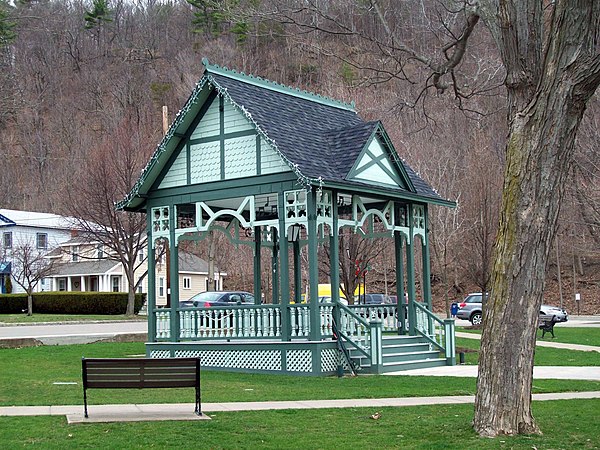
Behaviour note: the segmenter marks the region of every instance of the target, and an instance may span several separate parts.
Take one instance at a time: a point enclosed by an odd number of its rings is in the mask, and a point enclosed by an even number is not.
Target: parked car
[[[202,292],[193,296],[189,299],[184,301],[179,301],[180,308],[197,307],[207,308],[213,306],[225,306],[249,304],[255,304],[255,299],[252,293],[241,291],[214,291],[210,292]]]
[[[542,305],[540,309],[540,314],[550,316],[554,316],[554,322],[564,322],[568,321],[568,314],[566,310],[562,308],[546,305]]]
[[[391,296],[383,294],[364,294],[359,296],[359,304],[371,305],[375,305],[392,304],[397,303],[397,300],[394,302]]]
[[[332,303],[332,297],[328,296],[323,296],[319,297],[319,303]],[[340,302],[341,303],[347,306],[348,304],[348,300],[345,298],[340,296],[339,300]]]
[[[456,315],[457,318],[470,321],[472,325],[479,326],[482,322],[482,293],[471,293],[458,305],[459,309]],[[541,307],[540,314],[555,316],[555,322],[566,322],[568,319],[568,315],[566,310],[548,305],[542,305]]]

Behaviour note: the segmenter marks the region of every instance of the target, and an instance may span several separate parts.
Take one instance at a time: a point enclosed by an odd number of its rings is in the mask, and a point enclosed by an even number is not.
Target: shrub
[[[108,315],[125,314],[127,305],[127,293],[115,292],[42,292],[33,294],[33,313]],[[27,310],[27,294],[5,294],[0,296],[0,313],[20,313]],[[145,300],[146,294],[136,294],[134,311],[137,315]]]

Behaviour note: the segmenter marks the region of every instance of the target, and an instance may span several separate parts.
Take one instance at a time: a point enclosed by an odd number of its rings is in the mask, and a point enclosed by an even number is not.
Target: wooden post
[[[168,106],[164,105],[162,108],[162,116],[163,134],[167,135],[166,134],[167,132],[169,127],[168,112]]]

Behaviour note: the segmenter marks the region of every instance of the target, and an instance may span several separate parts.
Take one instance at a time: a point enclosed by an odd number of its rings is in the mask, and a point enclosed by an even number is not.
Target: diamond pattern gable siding
[[[159,189],[185,185],[187,184],[187,153],[185,147],[179,154],[172,165],[160,184]]]
[[[194,145],[189,148],[191,149],[190,156],[190,168],[191,182],[192,184],[212,181],[216,181],[220,179],[220,142],[218,141]]]
[[[256,175],[256,136],[247,136],[242,138],[229,139],[225,141],[225,179],[237,178]]]

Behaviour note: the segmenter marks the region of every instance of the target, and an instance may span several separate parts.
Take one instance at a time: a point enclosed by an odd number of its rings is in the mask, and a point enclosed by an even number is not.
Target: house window
[[[144,252],[142,248],[140,251],[139,249],[138,256],[138,262],[140,262],[140,263],[144,261]]]
[[[183,277],[183,289],[191,289],[191,277]]]
[[[71,250],[72,260],[74,262],[78,262],[79,260],[79,246],[71,246]]]
[[[120,290],[120,281],[119,276],[112,276],[111,278],[112,292],[119,292]]]
[[[58,291],[66,291],[67,285],[66,279],[64,278],[59,278],[58,281]]]
[[[138,285],[137,289],[137,293],[141,293],[139,294],[143,293],[143,288],[141,284],[139,285]]]
[[[158,296],[160,297],[164,297],[165,295],[164,284],[165,286],[165,278],[163,277],[159,277]]]
[[[37,248],[40,249],[47,249],[48,245],[48,237],[47,233],[37,233]]]
[[[97,252],[97,259],[103,259],[104,257],[103,244],[97,244],[96,248]]]
[[[12,248],[12,232],[4,232],[3,237],[3,246],[5,249],[9,249]]]

